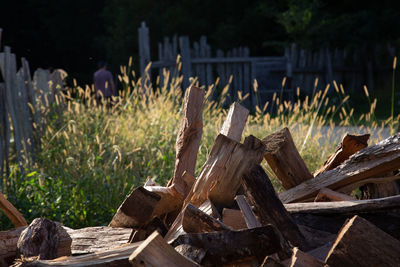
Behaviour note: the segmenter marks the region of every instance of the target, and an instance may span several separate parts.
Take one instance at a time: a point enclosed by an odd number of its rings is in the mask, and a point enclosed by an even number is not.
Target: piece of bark
[[[25,219],[21,214],[4,196],[0,191],[0,208],[6,215],[11,221],[14,225],[15,229],[16,228],[28,225]]]
[[[241,178],[246,169],[253,165],[261,162],[265,147],[262,142],[253,136],[246,137],[243,145],[221,134],[219,134],[215,141],[209,157],[204,165],[200,174],[185,201],[185,205],[191,203],[196,206],[201,205],[208,197],[214,204],[229,206],[233,204],[234,198],[239,187]]]
[[[235,199],[242,213],[245,220],[246,224],[249,229],[259,227],[261,226],[261,224],[258,220],[247,201],[246,200],[245,196],[241,195],[239,195],[235,197]]]
[[[271,223],[279,229],[284,237],[294,245],[306,250],[308,249],[307,243],[296,224],[279,199],[275,191],[271,182],[262,167],[258,165],[255,165],[243,174],[242,180],[242,184],[245,189],[247,197],[251,204],[255,206],[256,211],[263,225]]]
[[[289,129],[286,127],[264,138],[262,141],[266,146],[265,159],[277,177],[282,183],[282,185],[286,190],[300,184],[305,181],[312,179],[313,177],[300,155],[294,143],[291,135]]]
[[[283,265],[289,267],[322,267],[324,266],[324,262],[319,260],[304,252],[300,250],[296,247],[293,248],[293,253],[291,258],[286,260],[282,262]]]
[[[108,226],[115,227],[139,227],[151,221],[153,214],[154,209],[161,198],[157,193],[151,192],[147,190],[141,186],[132,191],[132,193],[128,196],[126,198],[118,209],[116,213]]]
[[[111,248],[105,251],[101,251],[94,253],[78,256],[62,257],[52,260],[36,260],[32,262],[24,262],[19,266],[24,267],[28,267],[34,266],[38,267],[55,266],[87,267],[108,267],[112,266],[125,267],[130,267],[131,265],[128,260],[133,251],[143,243],[141,242],[130,244],[126,244],[122,246],[114,248]]]
[[[66,231],[62,228],[61,224],[53,222],[44,218],[38,218],[33,220],[31,224],[25,229],[24,229],[19,238],[17,245],[19,254],[25,257],[40,256],[41,259],[53,259],[58,257],[71,255],[71,246],[72,240]]]
[[[282,238],[278,230],[271,225],[261,227],[236,231],[224,231],[208,233],[188,234],[179,236],[171,245],[175,247],[182,244],[188,244],[195,247],[203,249],[207,251],[202,261],[197,263],[206,266],[220,266],[223,264],[244,258],[254,256],[261,260],[267,255],[277,252],[282,250]]]
[[[353,197],[342,193],[336,192],[330,189],[326,188],[322,188],[317,195],[314,200],[314,202],[318,202],[337,201],[350,201],[357,200],[357,199]]]
[[[324,172],[335,168],[341,164],[345,161],[352,155],[362,149],[368,146],[368,140],[371,134],[357,135],[351,135],[347,133],[342,139],[340,143],[333,154],[329,156],[327,160],[321,168],[314,173],[314,177]]]
[[[183,230],[187,233],[199,233],[219,231],[224,231],[231,230],[230,228],[218,220],[207,214],[202,211],[189,203],[183,211],[183,215],[182,224]]]
[[[133,252],[129,258],[129,262],[130,262],[132,266],[144,266],[148,267],[165,266],[176,266],[182,267],[199,266],[198,264],[175,251],[175,249],[166,243],[162,237],[157,233],[159,232],[154,232]]]
[[[190,188],[187,188],[188,185],[183,181],[182,176],[185,171],[191,174],[195,174],[195,169],[198,151],[201,139],[203,127],[202,115],[202,111],[205,93],[203,89],[192,86],[186,90],[184,100],[183,98],[182,112],[182,116],[180,124],[180,130],[179,130],[176,142],[176,157],[174,175],[171,184],[175,184],[182,191],[189,192]]]
[[[222,221],[224,224],[235,230],[247,229],[247,225],[242,213],[240,210],[230,209],[228,209],[224,208],[223,210]]]
[[[366,220],[358,216],[355,216],[347,222],[340,231],[337,238],[327,256],[325,262],[330,266],[398,266],[400,259],[400,241],[387,234]]]
[[[398,133],[372,146],[363,149],[359,151],[342,164],[334,169],[322,173],[313,179],[304,182],[286,191],[282,192],[279,196],[283,203],[299,202],[303,200],[312,199],[315,197],[319,190],[325,187],[334,190],[367,178],[376,177],[380,174],[396,170],[400,168],[400,133]]]
[[[220,133],[236,141],[236,142],[240,142],[243,130],[246,124],[247,118],[249,114],[249,110],[242,106],[236,102],[234,102],[230,107],[228,113],[221,130]]]

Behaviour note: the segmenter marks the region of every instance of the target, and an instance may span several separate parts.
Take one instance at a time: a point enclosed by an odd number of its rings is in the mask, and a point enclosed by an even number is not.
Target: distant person
[[[113,77],[110,71],[107,70],[107,63],[103,61],[101,61],[98,66],[99,68],[94,74],[93,78],[94,82],[94,87],[96,91],[97,96],[96,97],[98,103],[100,103],[102,97],[106,99],[109,103],[112,97],[115,93],[115,86],[113,81]]]

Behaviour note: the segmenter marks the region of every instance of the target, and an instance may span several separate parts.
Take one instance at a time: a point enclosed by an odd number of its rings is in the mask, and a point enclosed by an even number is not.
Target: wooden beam
[[[246,223],[247,227],[250,229],[258,227],[262,226],[261,225],[261,224],[258,220],[247,201],[246,200],[245,196],[241,195],[239,195],[235,197],[236,202],[237,202],[240,209],[242,213]]]
[[[249,257],[254,256],[261,260],[267,255],[277,252],[282,250],[281,237],[279,231],[271,225],[261,227],[236,231],[224,231],[207,233],[193,234],[187,234],[179,236],[171,245],[175,247],[182,244],[186,244],[206,250],[206,254],[199,264],[204,265],[221,266],[222,264]]]
[[[231,230],[230,228],[218,220],[212,217],[189,203],[183,211],[183,215],[182,224],[183,230],[187,233],[199,233],[219,231],[224,231]]]
[[[346,162],[332,170],[323,173],[311,180],[306,181],[286,191],[282,192],[279,196],[283,203],[297,202],[315,197],[319,190],[325,187],[334,190],[367,178],[376,177],[380,174],[399,169],[400,167],[400,133],[398,133],[372,146],[363,149],[350,157]]]
[[[400,259],[400,241],[381,230],[366,220],[358,216],[355,216],[345,224],[339,233],[337,238],[328,254],[328,255],[325,261],[329,266],[398,266]]]
[[[265,158],[271,168],[278,178],[282,183],[282,185],[286,190],[300,184],[305,181],[312,179],[313,177],[297,150],[290,133],[289,129],[286,127],[266,137],[262,141],[266,147]]]
[[[154,232],[130,255],[129,260],[132,266],[139,266],[152,267],[161,266],[192,267],[199,266],[198,264],[189,259],[175,251],[174,248],[167,244],[164,240],[158,233],[159,232]]]
[[[221,130],[220,133],[236,141],[236,142],[240,142],[241,140],[243,130],[246,124],[247,118],[249,114],[249,110],[242,106],[236,102],[234,102],[230,107],[228,113]]]
[[[357,200],[356,198],[342,193],[336,192],[328,188],[322,188],[317,195],[314,200],[314,202],[336,201],[352,201]]]
[[[341,164],[346,160],[352,155],[362,149],[368,146],[368,140],[371,134],[357,135],[351,135],[347,133],[342,139],[340,143],[333,154],[329,156],[327,160],[321,168],[314,173],[314,177],[324,172],[335,168]]]
[[[25,219],[22,215],[12,204],[12,203],[7,200],[1,192],[0,193],[0,208],[12,222],[13,223],[15,228],[26,226],[28,225]],[[0,178],[1,176],[3,174],[0,174]]]
[[[176,158],[174,176],[171,183],[174,184],[182,191],[187,193],[190,189],[181,177],[185,171],[191,174],[195,174],[195,169],[198,151],[202,135],[203,126],[202,115],[202,111],[205,93],[203,89],[192,86],[186,90],[182,106],[182,116],[180,124],[181,125],[179,130],[176,142]]]
[[[252,205],[254,205],[258,214],[262,224],[272,223],[274,225],[279,229],[284,237],[293,244],[307,251],[307,243],[296,224],[291,217],[277,196],[272,184],[262,167],[258,165],[255,165],[243,174],[242,179],[242,184],[246,192],[248,199]]]

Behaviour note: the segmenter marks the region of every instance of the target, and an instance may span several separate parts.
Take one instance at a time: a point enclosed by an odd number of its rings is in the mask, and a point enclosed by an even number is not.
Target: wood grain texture
[[[224,231],[231,230],[230,228],[218,220],[207,214],[189,203],[183,211],[182,227],[186,233],[199,233],[219,231]]]
[[[242,106],[236,102],[231,105],[226,118],[222,127],[220,133],[236,141],[236,142],[240,142],[241,140],[243,130],[246,124],[247,118],[249,114],[249,110]]]
[[[258,220],[256,216],[252,210],[244,195],[237,195],[235,198],[236,201],[242,213],[246,223],[248,229],[259,227],[261,226],[261,224]]]
[[[222,212],[222,222],[231,228],[235,230],[247,229],[247,225],[242,213],[240,210],[230,209],[224,208]]]
[[[27,226],[28,225],[25,219],[22,215],[12,204],[12,203],[7,200],[1,192],[0,193],[0,208],[12,222],[16,228],[23,226]],[[1,174],[0,176],[1,178]]]
[[[295,187],[283,192],[279,196],[283,203],[299,202],[315,197],[319,190],[325,187],[334,190],[367,178],[376,177],[380,174],[399,169],[400,167],[400,132],[374,145],[363,149],[354,154],[346,161],[334,169],[325,172],[310,180],[304,182]]]
[[[333,190],[326,188],[322,188],[318,193],[313,202],[337,201],[349,201],[358,200],[354,197],[350,196],[349,195],[333,191]]]
[[[297,150],[290,133],[289,129],[286,127],[264,138],[262,141],[266,146],[265,159],[277,177],[282,183],[282,185],[286,190],[300,184],[305,181],[312,179],[313,177]]]

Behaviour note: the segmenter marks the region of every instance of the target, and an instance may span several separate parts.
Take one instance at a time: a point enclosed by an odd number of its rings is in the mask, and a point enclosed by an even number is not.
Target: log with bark
[[[300,155],[294,143],[291,135],[289,129],[286,127],[266,137],[262,141],[266,147],[265,158],[271,168],[281,182],[283,187],[287,189],[291,188],[305,181],[312,179],[313,177]]]
[[[400,167],[400,132],[374,145],[363,149],[359,151],[342,164],[334,169],[322,173],[313,179],[304,182],[286,191],[282,192],[279,196],[281,200],[285,203],[297,202],[314,198],[321,189],[326,187],[335,190],[346,186],[364,179],[375,177],[380,174],[399,169]]]
[[[337,238],[329,252],[325,261],[330,266],[397,266],[400,262],[400,241],[381,230],[366,220],[358,216],[355,216],[347,222],[340,231]]]

